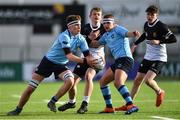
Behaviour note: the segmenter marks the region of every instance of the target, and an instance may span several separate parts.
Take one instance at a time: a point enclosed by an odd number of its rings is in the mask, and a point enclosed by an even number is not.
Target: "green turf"
[[[98,112],[104,109],[105,105],[102,95],[100,91],[98,82],[95,82],[94,89],[89,106],[89,111],[85,114],[81,115],[76,113],[76,112],[80,105],[82,100],[83,94],[84,83],[82,81],[78,86],[77,106],[75,109],[71,109],[64,112],[58,112],[56,113],[50,112],[46,105],[47,103],[43,100],[49,100],[52,96],[63,83],[62,82],[48,83],[42,83],[38,88],[33,94],[29,101],[24,108],[22,113],[18,116],[6,116],[6,113],[11,110],[14,109],[17,104],[19,99],[17,96],[21,94],[26,87],[27,83],[0,83],[0,119],[57,119],[70,119],[68,120],[77,119],[94,119],[98,120],[103,119],[103,120],[122,119],[159,119],[157,118],[152,118],[152,116],[164,117],[174,119],[180,119],[180,81],[164,81],[166,82],[161,81],[159,84],[166,92],[165,100],[163,104],[160,108],[155,108],[155,100],[156,96],[152,90],[144,84],[143,85],[141,90],[135,100],[135,104],[139,107],[140,111],[131,115],[124,115],[124,112],[117,112],[114,114],[98,114]],[[112,84],[111,85],[113,105],[118,106],[125,104],[122,98]],[[64,102],[69,99],[66,94],[60,101]],[[132,82],[127,82],[128,88],[132,88]],[[61,104],[57,104],[58,107]],[[163,118],[160,119],[163,120]]]

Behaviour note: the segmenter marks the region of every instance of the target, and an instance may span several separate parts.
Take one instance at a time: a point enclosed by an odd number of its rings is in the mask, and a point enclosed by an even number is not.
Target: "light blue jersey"
[[[126,36],[126,35],[128,31],[127,29],[121,26],[117,25],[117,26],[112,29],[112,30],[105,33],[104,33],[102,37],[100,38],[99,43],[103,45],[107,44],[107,45],[110,49],[112,54],[115,59],[123,57],[129,57],[133,59],[132,54],[130,50],[129,40]]]
[[[70,48],[71,52],[74,53],[75,53],[79,48],[82,52],[90,50],[89,49],[87,43],[85,39],[81,34],[77,34],[76,36],[72,36],[70,32],[67,30],[65,31],[60,34],[59,35],[55,41],[52,46],[49,50],[46,55],[47,59],[53,62],[53,63],[60,64],[65,64],[69,61],[66,56],[64,51],[63,48]]]

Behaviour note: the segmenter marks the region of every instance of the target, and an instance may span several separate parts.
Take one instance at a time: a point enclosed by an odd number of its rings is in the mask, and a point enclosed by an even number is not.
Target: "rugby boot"
[[[80,107],[77,111],[77,113],[82,114],[83,114],[88,111],[87,107],[88,103],[85,101],[83,101]]]
[[[124,105],[123,106],[115,108],[115,111],[127,111],[127,107],[128,106]]]
[[[48,102],[47,106],[50,110],[50,111],[54,112],[58,111],[56,109],[56,107],[55,103],[54,103],[50,101],[51,102]]]
[[[104,110],[99,112],[100,114],[103,113],[115,113],[115,112],[114,108],[107,108],[107,106]]]
[[[75,103],[68,103],[70,102],[66,103],[63,105],[59,107],[58,106],[58,110],[63,112],[64,111],[68,109],[75,108],[76,107]]]
[[[16,116],[20,114],[22,110],[22,108],[16,107],[17,108],[7,113],[7,116]]]
[[[156,107],[158,107],[162,104],[164,100],[165,92],[166,91],[162,90],[161,91],[158,95],[157,93],[156,103]]]
[[[138,110],[138,107],[133,104],[131,105],[127,105],[127,111],[124,113],[127,115],[129,115],[135,112],[138,112],[139,108]]]

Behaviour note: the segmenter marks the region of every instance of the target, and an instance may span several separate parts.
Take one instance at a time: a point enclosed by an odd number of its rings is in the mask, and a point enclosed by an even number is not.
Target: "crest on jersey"
[[[153,32],[153,37],[157,37],[157,33],[155,32]]]
[[[66,41],[61,42],[64,44],[68,44],[68,42]]]
[[[112,33],[111,38],[114,38],[114,34],[113,35]]]
[[[146,38],[148,35],[148,33],[146,31],[145,34]]]

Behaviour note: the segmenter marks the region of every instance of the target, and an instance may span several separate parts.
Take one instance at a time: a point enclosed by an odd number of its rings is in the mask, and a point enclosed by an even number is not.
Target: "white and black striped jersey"
[[[146,52],[144,58],[145,59],[152,61],[157,61],[155,60],[166,62],[167,60],[167,54],[166,45],[167,43],[171,43],[176,42],[176,39],[172,32],[168,29],[167,25],[163,23],[159,20],[157,19],[156,21],[151,24],[150,25],[147,21],[144,25],[144,32],[140,37],[135,43],[136,45],[145,40],[146,38]],[[160,40],[160,44],[158,45],[151,44],[150,40]]]
[[[88,44],[89,48],[91,54],[97,54],[103,57],[104,57],[105,53],[104,55],[104,46],[100,46],[97,48],[93,48],[90,46],[89,46],[92,40],[89,39],[88,36],[91,32],[92,31],[98,31],[99,29],[100,33],[100,35],[95,39],[98,41],[102,35],[106,32],[103,26],[103,24],[98,24],[100,25],[94,28],[95,27],[91,27],[93,26],[89,23],[87,24],[83,27],[82,26],[81,34],[85,37]]]

